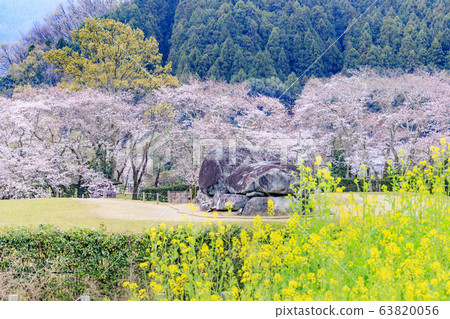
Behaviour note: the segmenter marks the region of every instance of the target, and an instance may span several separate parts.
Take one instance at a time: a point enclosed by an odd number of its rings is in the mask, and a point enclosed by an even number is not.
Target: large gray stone
[[[201,191],[205,194],[210,195],[214,195],[218,193],[228,193],[225,181],[228,176],[235,170],[243,165],[265,161],[275,161],[276,157],[270,154],[262,148],[256,147],[246,147],[242,146],[230,147],[223,147],[217,146],[212,149],[205,157],[202,163],[199,174],[199,186]]]
[[[266,196],[266,194],[259,192],[249,192],[251,193],[246,193],[245,195],[250,198],[255,197],[262,197]]]
[[[212,201],[212,196],[205,194],[200,190],[199,190],[196,197],[193,201],[194,203],[199,204],[204,203],[202,202]]]
[[[236,194],[215,194],[212,201],[212,209],[219,211],[225,211],[229,209],[226,207],[226,203],[229,202],[233,205],[231,210],[236,211],[243,208],[249,200],[248,196]]]
[[[207,212],[211,210],[211,201],[205,201],[200,203],[200,211]]]
[[[243,165],[238,168],[226,178],[226,185],[229,193],[245,194],[257,192],[273,195],[283,195],[292,194],[291,184],[295,183],[295,178],[291,173],[296,171],[296,167],[292,165],[282,165],[278,162],[271,161],[273,162],[262,162]]]
[[[289,204],[287,197],[254,197],[249,200],[245,206],[242,212],[242,216],[254,216],[258,215],[263,216],[268,216],[268,201],[272,200],[274,204],[274,216],[284,216],[288,217],[292,214],[292,210]]]

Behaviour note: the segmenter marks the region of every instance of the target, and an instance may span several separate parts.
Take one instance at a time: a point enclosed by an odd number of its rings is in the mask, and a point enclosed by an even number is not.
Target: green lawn
[[[0,200],[0,228],[7,227],[12,227],[21,225],[28,226],[37,226],[41,224],[47,224],[54,225],[62,229],[67,229],[75,227],[90,228],[98,228],[103,225],[109,230],[115,232],[123,232],[127,231],[136,232],[142,231],[148,229],[153,225],[157,225],[163,222],[168,225],[175,225],[184,224],[191,222],[200,224],[201,220],[182,220],[180,212],[176,213],[176,209],[168,209],[171,207],[166,203],[154,203],[115,199],[85,200],[68,198],[50,199]],[[239,224],[251,227],[253,221],[239,221]],[[181,204],[178,209],[189,210]],[[164,214],[164,218],[157,220],[157,219]],[[142,216],[148,212],[149,216]]]
[[[107,219],[99,217],[92,213],[92,209],[97,207],[88,201],[83,201],[72,199],[57,199],[54,198],[50,199],[12,200],[0,201],[0,227],[24,225],[31,226],[36,226],[40,224],[49,224],[57,226],[62,229],[68,229],[74,227],[97,228],[104,224],[109,230],[118,232],[129,231],[135,232],[147,229],[155,222],[153,221],[111,219]]]
[[[176,225],[189,223],[199,224],[208,219],[199,217],[200,213],[190,219],[188,205],[177,205],[173,208],[167,203],[155,203],[117,199],[89,199],[85,200],[68,198],[52,199],[0,200],[0,228],[23,225],[28,226],[37,226],[41,224],[50,224],[63,229],[68,229],[74,227],[91,228],[98,228],[103,225],[109,230],[115,232],[122,232],[126,231],[137,232],[148,229],[153,225],[157,225],[163,222],[168,225]],[[225,223],[237,223],[243,226],[252,227],[252,219],[221,219]],[[344,194],[335,194],[337,203],[341,203],[345,205],[349,204],[349,193]],[[367,195],[383,200],[385,195],[374,193]],[[354,194],[356,202],[361,202],[362,198],[358,194]],[[274,220],[273,223],[284,223],[283,220]],[[181,212],[186,212],[187,219],[183,218]]]

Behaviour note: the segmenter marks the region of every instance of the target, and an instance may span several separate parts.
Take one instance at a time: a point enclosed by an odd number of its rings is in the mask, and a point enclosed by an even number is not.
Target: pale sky
[[[64,0],[0,0],[0,43],[5,42],[13,42],[20,39],[20,32],[25,32],[32,26],[34,21],[40,21],[48,13],[54,10],[60,2],[64,2]]]

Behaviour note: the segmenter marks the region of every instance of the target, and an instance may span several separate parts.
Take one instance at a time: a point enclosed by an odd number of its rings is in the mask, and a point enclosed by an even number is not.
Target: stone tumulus
[[[202,210],[207,211],[228,211],[227,202],[232,208],[230,209],[246,216],[267,215],[268,200],[273,199],[275,215],[284,216],[292,213],[287,196],[294,193],[290,186],[295,182],[294,172],[297,170],[295,166],[281,164],[278,158],[257,147],[246,147],[238,146],[234,148],[226,147],[214,147],[204,158],[199,175],[199,183],[200,189],[197,199]]]

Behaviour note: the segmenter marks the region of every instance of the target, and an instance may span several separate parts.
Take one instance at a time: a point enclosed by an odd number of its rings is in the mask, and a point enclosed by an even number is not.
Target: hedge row
[[[4,279],[9,273],[9,281],[13,280],[15,275],[22,277],[28,275],[35,275],[48,278],[57,274],[59,278],[54,284],[54,289],[47,287],[41,294],[40,300],[74,300],[86,291],[90,285],[95,285],[102,296],[117,300],[118,288],[130,274],[139,274],[139,265],[151,240],[144,234],[112,234],[102,230],[75,229],[68,231],[60,231],[56,227],[43,225],[36,228],[23,227],[7,229],[0,232],[0,270]]]
[[[148,233],[133,234],[129,233],[120,234],[110,233],[103,229],[97,230],[77,229],[62,231],[53,226],[42,225],[37,228],[19,227],[0,230],[0,287],[12,287],[10,291],[0,291],[0,300],[9,294],[19,293],[26,300],[75,300],[83,294],[89,294],[96,300],[106,298],[112,300],[123,300],[128,298],[128,291],[121,285],[126,281],[141,283],[148,282],[148,271],[139,267],[154,245]],[[212,231],[217,231],[217,225],[208,225],[197,230],[194,250],[199,251],[204,243],[209,245],[213,242]],[[167,248],[171,251],[178,251],[178,247],[173,240],[182,236],[186,237],[187,228],[177,229],[171,232],[167,232]],[[241,226],[234,225],[223,234],[224,249],[231,249],[232,238],[239,235],[242,230]],[[39,291],[34,293],[35,298],[30,298],[29,283],[25,282],[24,287],[19,287],[17,279],[30,277],[38,281],[42,281]],[[34,290],[39,285],[33,284]]]
[[[141,189],[139,195],[139,199],[142,199],[143,194],[145,193],[145,199],[148,201],[156,201],[156,194],[159,193],[159,201],[164,202],[168,202],[168,191],[185,191],[190,189],[191,185],[181,184],[176,184],[178,185],[160,187],[156,188],[145,188]],[[339,183],[338,187],[344,187],[344,192],[357,192],[361,191],[364,179],[347,178],[342,178],[340,183]],[[374,192],[378,192],[382,191],[383,186],[387,187],[387,191],[392,191],[393,188],[392,181],[387,179],[382,180],[372,180],[369,186],[369,190]],[[358,184],[354,183],[357,179]]]
[[[156,201],[157,194],[159,194],[159,201],[164,202],[168,202],[168,192],[171,191],[184,191],[189,190],[191,186],[190,185],[182,184],[177,184],[177,185],[149,188],[142,188],[139,193],[139,199],[142,199],[143,194],[145,193],[145,200],[150,201]]]

